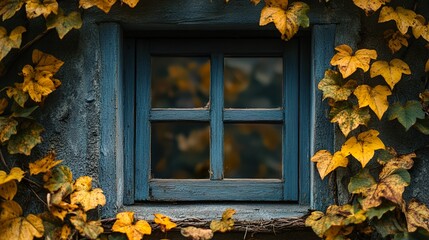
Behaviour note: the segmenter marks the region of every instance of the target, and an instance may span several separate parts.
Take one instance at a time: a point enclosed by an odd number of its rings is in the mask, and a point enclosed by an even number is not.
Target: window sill
[[[265,233],[277,233],[285,231],[300,230],[305,229],[305,218],[308,213],[309,206],[294,204],[264,203],[199,203],[195,204],[187,203],[148,203],[140,205],[124,206],[119,210],[124,211],[131,211],[135,212],[135,216],[140,219],[152,220],[154,213],[161,213],[168,216],[180,226],[186,226],[209,227],[211,220],[220,219],[223,211],[228,208],[232,208],[236,210],[234,217],[235,221],[235,231],[245,231]]]

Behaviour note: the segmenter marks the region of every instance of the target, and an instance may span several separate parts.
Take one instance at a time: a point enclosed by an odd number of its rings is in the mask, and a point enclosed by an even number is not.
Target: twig
[[[38,187],[39,188],[43,188],[40,184],[28,178],[24,177],[23,180],[25,180],[25,181]]]
[[[39,201],[40,201],[48,208],[49,208],[48,204],[42,199],[40,197],[34,190],[31,186],[28,186],[28,187],[33,193]]]
[[[2,153],[1,148],[0,150],[0,159],[5,167],[6,167],[7,170],[10,171],[10,169],[6,162]]]

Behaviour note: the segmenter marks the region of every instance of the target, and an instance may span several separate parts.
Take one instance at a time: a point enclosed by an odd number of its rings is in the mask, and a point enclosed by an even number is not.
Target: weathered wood
[[[265,121],[274,122],[282,122],[283,120],[283,110],[279,109],[225,109],[224,112],[224,121],[227,122],[267,122]]]
[[[283,182],[280,180],[264,180],[256,179],[238,180],[232,179],[216,180],[176,180],[156,179],[149,182],[151,191],[150,194],[150,199],[156,200],[167,201],[242,201],[246,200],[257,201],[278,201],[283,200]]]
[[[168,109],[152,109],[150,112],[150,121],[178,121],[182,120],[193,121],[209,121],[210,119],[210,114],[209,110],[199,109],[170,109],[166,108]]]

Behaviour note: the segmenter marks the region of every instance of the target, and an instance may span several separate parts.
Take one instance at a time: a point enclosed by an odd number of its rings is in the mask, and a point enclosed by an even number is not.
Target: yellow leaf
[[[259,25],[262,26],[266,25],[269,23],[273,22],[278,30],[282,35],[282,39],[288,40],[292,38],[298,31],[300,26],[305,28],[309,26],[309,19],[307,15],[306,15],[310,7],[306,4],[301,2],[293,2],[287,10],[277,6],[269,7],[271,6],[266,6],[262,9],[261,14]]]
[[[220,231],[218,232],[224,232],[233,230],[234,224],[234,219],[231,217],[237,212],[233,209],[227,209],[223,212],[222,217],[223,218],[219,221],[220,220],[215,220],[211,221],[210,225],[210,229],[214,232]]]
[[[319,90],[323,91],[323,99],[327,98],[331,98],[335,101],[346,101],[353,91],[353,89],[357,86],[357,82],[354,80],[350,80],[345,82],[339,72],[331,70],[326,70],[324,78],[319,82],[318,87]]]
[[[113,5],[116,3],[116,0],[79,0],[79,6],[85,9],[91,8],[91,7],[95,6],[97,7],[106,13],[108,13]]]
[[[6,200],[12,200],[16,194],[17,192],[17,186],[16,181],[9,181],[5,183],[0,185],[0,197],[1,197]]]
[[[354,4],[360,8],[364,10],[367,16],[371,13],[377,11],[381,6],[386,4],[386,3],[391,1],[389,0],[353,0]]]
[[[407,227],[409,232],[414,232],[416,231],[418,227],[423,228],[427,231],[429,231],[429,211],[428,207],[414,199],[412,200],[411,200],[407,208],[406,215],[407,223]]]
[[[38,217],[34,215],[30,214],[25,217],[22,217],[22,210],[20,206],[16,202],[12,201],[5,201],[0,204],[2,211],[0,217],[0,230],[2,239],[27,240],[35,238],[34,237],[38,238],[42,237],[44,232],[44,228],[42,220]]]
[[[25,28],[21,26],[19,26],[12,30],[9,36],[7,35],[7,31],[4,27],[0,27],[0,61],[9,53],[12,48],[19,48],[21,45],[22,37],[22,33],[26,32]]]
[[[33,67],[29,65],[25,65],[23,69],[22,68],[22,73],[24,78],[23,87],[23,91],[28,93],[32,100],[36,102],[41,102],[43,97],[47,96],[56,89],[52,72],[46,71],[35,71]]]
[[[0,117],[0,142],[3,143],[4,143],[10,139],[13,134],[14,136],[17,132],[17,130],[16,128],[18,125],[18,121],[11,117],[6,118],[2,117]]]
[[[388,149],[381,153],[378,159],[378,161],[383,167],[382,171],[378,174],[380,178],[384,178],[395,173],[397,170],[402,169],[408,170],[412,168],[414,163],[413,157],[414,159],[417,155],[415,153],[411,153],[402,155],[398,155],[394,149],[392,148],[386,148]],[[383,159],[384,155],[388,155],[388,156]],[[387,150],[388,154],[385,154]]]
[[[0,101],[0,114],[3,114],[6,109],[8,105],[8,102],[6,98],[1,98]]]
[[[44,188],[48,189],[51,193],[53,193],[60,189],[63,185],[67,184],[71,184],[73,180],[71,171],[68,167],[64,166],[57,166],[43,176],[43,181],[45,182],[44,187]]]
[[[9,87],[6,92],[8,97],[11,98],[13,98],[18,105],[22,107],[24,107],[25,104],[28,99],[29,95],[23,91],[23,84],[21,83],[15,83],[15,87]]]
[[[425,65],[425,72],[429,72],[429,59],[428,59]]]
[[[363,70],[364,72],[368,71],[370,64],[371,59],[377,59],[377,53],[375,50],[363,49],[358,50],[353,56],[353,49],[347,45],[340,45],[334,49],[338,51],[333,57],[329,63],[334,66],[338,66],[338,68],[344,78],[346,78],[355,72],[359,68]]]
[[[213,233],[211,229],[206,229],[198,228],[191,226],[185,228],[181,228],[181,233],[184,237],[195,240],[208,240],[212,239],[213,235]]]
[[[381,11],[378,22],[381,23],[381,22],[385,22],[393,20],[395,21],[399,31],[403,34],[406,34],[410,26],[413,26],[415,17],[416,17],[416,13],[414,11],[402,8],[403,7],[397,7],[395,11],[392,7],[384,6]]]
[[[11,169],[9,174],[8,175],[5,171],[1,171],[0,169],[0,184],[4,184],[5,183],[13,180],[17,180],[19,182],[21,181],[25,174],[25,172],[21,169],[17,167],[15,167]]]
[[[412,31],[415,38],[417,39],[420,37],[424,38],[427,41],[429,41],[429,24],[425,25],[425,20],[423,16],[419,15],[417,15],[414,20],[414,24],[412,27]]]
[[[139,0],[122,0],[122,2],[126,4],[130,7],[133,8],[138,4]]]
[[[61,163],[63,161],[61,160],[56,161],[55,159],[56,155],[55,152],[50,152],[44,157],[38,160],[33,163],[29,163],[29,168],[31,176],[32,175],[36,175],[40,173],[44,173],[49,171],[54,167]]]
[[[77,205],[66,203],[68,202],[60,202],[56,204],[52,204],[49,200],[48,202],[50,214],[52,214],[52,216],[56,217],[62,221],[64,221],[65,218],[67,214],[74,213],[75,210],[79,208]]]
[[[80,29],[82,25],[82,21],[80,13],[75,11],[71,12],[69,15],[65,15],[62,9],[60,7],[58,10],[58,14],[52,14],[47,17],[46,21],[47,29],[51,29],[55,28],[58,34],[60,39],[64,39],[63,38],[67,33],[73,29]]]
[[[28,0],[26,4],[26,9],[27,17],[31,19],[31,18],[35,18],[41,15],[43,15],[46,19],[51,13],[56,14],[58,13],[58,4],[56,0]]]
[[[363,169],[370,160],[371,160],[374,155],[374,151],[380,149],[384,149],[385,147],[382,141],[378,138],[379,132],[375,130],[368,130],[368,131],[360,133],[357,138],[353,136],[344,143],[341,150],[342,153],[347,156],[351,154],[354,157],[362,164]]]
[[[353,130],[362,125],[366,126],[370,118],[369,110],[365,108],[361,109],[356,106],[351,107],[349,106],[341,106],[341,109],[336,109],[336,107],[334,107],[331,111],[334,115],[331,121],[333,123],[337,122],[342,133],[346,136]]]
[[[286,10],[288,5],[288,0],[264,0],[266,5],[270,7],[279,7]],[[255,6],[257,4],[256,2]]]
[[[14,16],[16,12],[20,10],[25,1],[26,0],[2,0],[0,3],[0,15],[2,15],[2,20],[4,21]]]
[[[99,205],[105,205],[106,201],[105,197],[102,190],[100,188],[92,189],[92,178],[88,176],[82,176],[77,179],[74,185],[75,191],[70,196],[71,204],[79,204],[83,207],[84,211],[87,211],[95,208]]]
[[[127,236],[129,240],[138,240],[142,239],[144,235],[150,235],[151,233],[151,226],[146,221],[142,220],[140,220],[135,223],[134,222],[134,212],[121,212],[116,215],[116,220],[112,227],[112,231],[117,232],[125,233]]]
[[[249,1],[255,5],[259,4],[261,0],[251,0]]]
[[[407,74],[407,75],[411,74],[410,68],[409,68],[408,64],[403,61],[399,59],[394,59],[389,62],[383,61],[378,61],[373,63],[371,67],[370,74],[371,78],[381,75],[384,79],[391,89],[393,89],[396,84],[401,80],[402,76],[402,74]]]
[[[35,70],[42,72],[47,71],[52,73],[53,75],[56,74],[64,63],[64,62],[60,60],[49,54],[44,53],[41,51],[37,49],[35,49],[32,53],[32,60],[35,66]]]
[[[388,42],[388,46],[392,53],[392,54],[399,51],[402,47],[403,46],[408,46],[408,40],[406,40],[410,37],[408,34],[404,34],[404,35],[398,31],[396,31],[396,32],[390,29],[391,30],[386,30],[384,33],[384,37]]]
[[[380,120],[388,108],[389,104],[386,97],[392,94],[390,90],[387,86],[379,85],[373,88],[367,85],[360,85],[355,89],[354,94],[358,99],[359,107],[361,108],[367,106],[371,108]]]
[[[171,229],[176,227],[177,225],[176,223],[172,222],[171,222],[170,218],[166,216],[159,213],[154,214],[155,218],[154,217],[154,222],[159,225],[162,232],[165,232],[170,230]]]
[[[100,221],[87,221],[87,217],[85,213],[79,212],[77,212],[75,216],[70,217],[70,222],[72,223],[82,236],[87,237],[90,239],[96,239],[100,234],[104,232],[104,230],[102,226]]]
[[[348,163],[348,157],[344,156],[342,152],[337,152],[332,156],[330,152],[326,150],[319,150],[311,159],[311,161],[317,163],[317,168],[322,179],[337,168],[340,167],[347,167]]]

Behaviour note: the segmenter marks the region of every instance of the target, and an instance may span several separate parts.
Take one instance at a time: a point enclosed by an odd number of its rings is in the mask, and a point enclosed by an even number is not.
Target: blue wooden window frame
[[[287,42],[276,39],[264,38],[232,39],[187,39],[125,38],[123,51],[124,71],[124,123],[125,127],[124,140],[125,153],[124,158],[124,204],[131,204],[142,201],[283,201],[308,203],[310,187],[309,147],[310,141],[310,63],[311,46],[309,37],[303,36]],[[150,140],[151,122],[170,121],[180,121],[204,121],[210,123],[210,169],[212,173],[210,179],[187,180],[171,179],[150,179]],[[223,179],[223,134],[224,122],[267,122],[282,123],[283,129],[282,179]],[[180,56],[210,56],[211,64],[210,109],[151,109],[150,83],[151,55]],[[283,98],[282,107],[278,109],[223,109],[223,60],[229,56],[275,56],[283,58]]]

